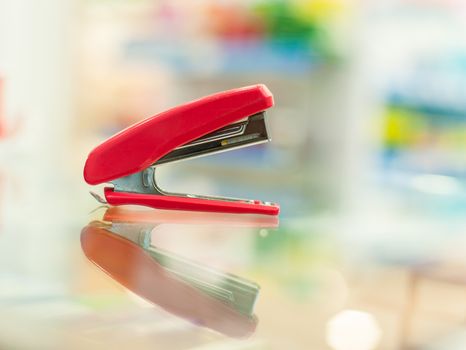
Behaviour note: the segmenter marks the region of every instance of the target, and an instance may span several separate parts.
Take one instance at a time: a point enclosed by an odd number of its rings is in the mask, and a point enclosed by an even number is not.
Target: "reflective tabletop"
[[[466,274],[464,220],[458,217],[447,220],[409,210],[409,214],[381,218],[380,213],[371,217],[342,212],[319,212],[296,216],[285,211],[280,217],[167,211],[129,206],[116,207],[100,206],[88,193],[79,176],[56,171],[38,172],[32,177],[20,164],[2,169],[1,185],[0,258],[0,348],[29,349],[309,349],[459,349],[465,346]]]

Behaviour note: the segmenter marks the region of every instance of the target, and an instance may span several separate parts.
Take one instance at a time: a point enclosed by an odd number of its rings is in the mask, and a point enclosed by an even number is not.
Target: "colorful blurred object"
[[[466,174],[466,102],[466,70],[465,59],[461,56],[453,55],[452,57],[422,65],[416,66],[411,75],[407,76],[392,89],[386,112],[385,133],[384,139],[385,147],[385,161],[391,167],[413,172],[447,175],[464,178]]]
[[[10,118],[7,118],[6,106],[5,99],[5,81],[0,75],[0,140],[8,138],[13,136],[19,129],[20,125],[19,120],[14,120],[15,124],[11,122],[7,123]]]

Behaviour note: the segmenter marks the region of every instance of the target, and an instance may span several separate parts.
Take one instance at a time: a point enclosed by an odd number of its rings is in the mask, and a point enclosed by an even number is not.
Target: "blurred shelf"
[[[129,40],[123,48],[124,58],[130,60],[141,60],[149,62],[157,62],[171,66],[178,74],[207,73],[217,74],[258,73],[267,73],[283,75],[299,75],[310,71],[325,61],[324,57],[308,42],[297,40],[211,40],[206,42],[194,44],[183,42],[171,42],[154,39]]]
[[[463,107],[457,107],[446,104],[442,105],[422,103],[414,100],[407,99],[393,94],[388,100],[389,107],[402,108],[420,115],[433,121],[444,122],[459,122],[463,123],[466,122],[466,105]]]

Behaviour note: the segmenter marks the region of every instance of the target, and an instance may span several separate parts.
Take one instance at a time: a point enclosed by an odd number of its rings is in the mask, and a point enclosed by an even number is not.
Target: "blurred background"
[[[272,142],[164,167],[158,173],[161,187],[172,191],[263,199],[281,203],[280,228],[256,232],[242,243],[227,234],[215,242],[239,259],[226,258],[220,265],[256,281],[262,288],[256,311],[259,321],[256,334],[249,341],[235,342],[215,338],[212,349],[466,349],[466,4],[459,0],[222,0],[172,1],[152,0],[0,0],[0,310],[10,317],[0,321],[0,346],[7,348],[51,348],[57,339],[75,334],[72,327],[56,334],[57,325],[85,317],[126,318],[125,330],[129,345],[136,337],[147,337],[147,343],[156,344],[161,334],[129,327],[137,321],[127,316],[140,306],[91,267],[80,252],[79,233],[90,219],[89,213],[97,206],[81,176],[86,156],[95,145],[123,128],[166,109],[214,92],[264,82],[275,96],[275,107],[267,113]],[[200,243],[182,251],[201,260],[213,237],[193,234]],[[164,348],[202,348],[194,340]],[[179,249],[186,238],[170,239],[171,249]],[[105,344],[109,336],[92,340],[92,344]],[[40,323],[46,330],[34,330]]]

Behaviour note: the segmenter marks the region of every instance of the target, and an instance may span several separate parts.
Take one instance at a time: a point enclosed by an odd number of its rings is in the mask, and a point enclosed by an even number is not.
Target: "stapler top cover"
[[[207,134],[244,118],[263,111],[273,106],[273,96],[265,85],[259,84],[214,94],[165,111],[129,127],[116,134],[98,146],[89,154],[84,169],[84,177],[86,182],[93,185],[106,182],[138,172],[147,168],[174,149]]]

